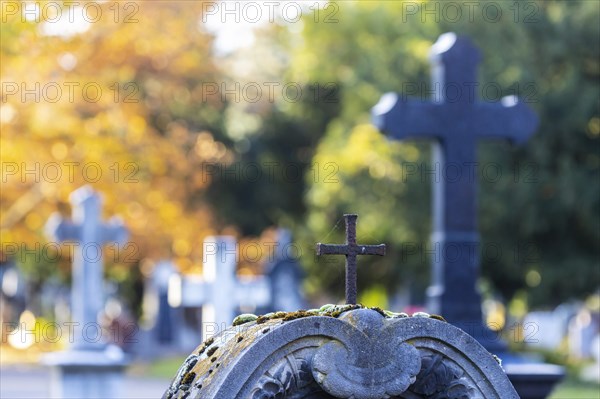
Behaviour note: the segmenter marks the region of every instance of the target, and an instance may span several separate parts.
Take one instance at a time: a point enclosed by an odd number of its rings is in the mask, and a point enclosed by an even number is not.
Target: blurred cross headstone
[[[179,327],[176,323],[175,311],[168,303],[168,283],[171,276],[177,272],[172,262],[168,261],[159,261],[156,265],[153,271],[151,281],[156,308],[156,312],[153,329],[154,337],[159,344],[168,344],[172,343]]]
[[[596,335],[600,334],[600,313],[592,311],[584,305],[582,305],[568,323],[568,337],[569,355],[574,359],[589,359],[592,357],[594,350],[592,343]]]
[[[70,339],[72,344],[67,351],[49,354],[45,359],[45,363],[55,367],[50,394],[54,397],[77,397],[82,398],[118,396],[121,374],[127,359],[118,347],[107,345],[102,338],[102,329],[98,322],[98,317],[104,305],[103,279],[102,246],[113,241],[121,245],[126,240],[128,233],[121,220],[113,217],[107,224],[101,221],[101,196],[88,186],[84,186],[71,194],[70,199],[72,206],[72,220],[65,220],[54,214],[47,223],[46,230],[50,237],[58,242],[75,241],[72,273],[71,316],[72,327]]]
[[[133,347],[136,358],[152,360],[157,357],[163,357],[178,350],[178,345],[180,341],[180,333],[183,329],[183,320],[181,311],[172,307],[168,302],[168,289],[170,278],[178,275],[174,262],[164,259],[152,264],[148,259],[141,268],[144,272],[144,279],[141,322],[140,334]]]
[[[20,316],[27,306],[27,302],[26,293],[27,289],[25,280],[22,274],[16,266],[13,260],[8,259],[6,260],[0,260],[0,322],[2,326],[17,325]],[[7,333],[4,328],[0,333],[0,338],[5,338],[1,335]]]
[[[289,230],[281,228],[277,230],[277,241],[274,254],[271,262],[266,265],[265,272],[269,279],[271,294],[271,302],[268,311],[285,311],[289,312],[301,309],[306,308],[306,302],[302,294],[302,281],[304,277],[303,271],[298,261],[294,256],[294,250],[291,233]]]
[[[433,101],[407,100],[401,95],[390,93],[384,95],[372,111],[373,123],[389,136],[399,140],[418,138],[432,139],[434,170],[438,174],[433,181],[433,231],[431,239],[435,252],[432,258],[432,284],[427,292],[429,311],[441,314],[451,323],[465,330],[481,342],[491,353],[506,354],[507,345],[483,323],[480,295],[476,288],[479,275],[479,247],[480,239],[477,227],[476,149],[479,139],[492,138],[507,139],[516,143],[523,143],[536,131],[538,119],[532,110],[514,96],[503,97],[499,103],[481,102],[476,100],[477,74],[480,53],[468,38],[447,33],[440,36],[431,49],[432,81],[434,96]],[[561,376],[562,369],[528,365],[512,380],[518,390],[528,384],[528,395],[522,395],[524,399],[543,396]],[[456,175],[448,172],[448,168],[456,168]],[[541,384],[532,390],[534,384]]]
[[[518,327],[522,327],[522,341],[528,346],[548,350],[558,350],[568,333],[568,323],[573,314],[573,310],[571,306],[564,304],[551,311],[537,311],[528,313],[524,318],[522,324]]]
[[[236,311],[242,305],[246,307],[255,307],[264,306],[270,303],[271,298],[268,278],[262,276],[258,277],[246,278],[236,276],[237,253],[237,244],[233,237],[225,236],[207,237],[203,247],[204,256],[203,273],[202,278],[186,277],[178,279],[171,279],[169,290],[169,303],[174,306],[182,306],[187,307],[202,306],[203,339],[208,338],[226,329],[233,319]]]

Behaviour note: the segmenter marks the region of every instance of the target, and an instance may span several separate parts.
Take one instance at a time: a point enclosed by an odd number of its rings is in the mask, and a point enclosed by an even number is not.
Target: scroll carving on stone
[[[420,368],[420,358],[417,350],[410,344],[375,340],[369,340],[366,347],[347,348],[338,341],[332,341],[325,344],[317,351],[313,359],[313,367],[312,372],[315,379],[324,390],[336,397],[343,398],[366,399],[376,399],[399,395],[407,389],[415,380]]]
[[[252,392],[251,399],[290,399],[313,398],[387,398],[392,397],[406,399],[485,399],[472,379],[466,375],[464,370],[450,359],[442,354],[422,350],[418,351],[409,344],[400,344],[395,352],[390,344],[377,345],[375,351],[366,351],[372,359],[378,359],[377,364],[358,366],[348,364],[353,357],[348,349],[338,341],[330,340],[317,349],[310,348],[310,353],[305,349],[302,357],[290,354],[270,368],[259,380]]]
[[[484,399],[481,393],[472,379],[467,376],[464,370],[457,365],[451,360],[441,354],[437,354],[424,352],[421,361],[421,369],[414,384],[409,388],[407,393],[400,397],[410,399],[414,398],[433,399]]]
[[[274,365],[261,377],[255,387],[251,392],[251,399],[300,399],[305,398],[318,399],[332,398],[328,394],[324,392],[314,379],[311,371],[312,367],[310,358],[314,352],[314,348],[306,348],[296,353],[290,354]]]

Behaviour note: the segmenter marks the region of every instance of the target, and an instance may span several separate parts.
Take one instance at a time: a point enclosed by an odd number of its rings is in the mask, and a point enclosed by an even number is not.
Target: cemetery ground
[[[51,380],[50,369],[39,364],[39,353],[19,351],[3,345],[0,353],[0,399],[32,399],[36,398],[43,399],[50,397],[50,384]],[[160,397],[168,385],[172,375],[168,375],[176,366],[171,364],[170,359],[166,361],[159,361],[151,365],[136,363],[128,369],[123,380],[122,398],[136,398],[143,399]],[[164,363],[165,367],[160,367]]]

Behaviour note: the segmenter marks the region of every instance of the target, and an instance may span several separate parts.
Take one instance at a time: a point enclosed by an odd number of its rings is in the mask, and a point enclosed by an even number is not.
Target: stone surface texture
[[[162,398],[237,398],[241,399],[294,398],[341,398],[364,399],[393,398],[464,399],[519,398],[497,360],[469,335],[437,317],[421,314],[412,317],[357,305],[345,305],[291,313],[280,312],[255,318],[247,318],[199,346],[184,362]]]

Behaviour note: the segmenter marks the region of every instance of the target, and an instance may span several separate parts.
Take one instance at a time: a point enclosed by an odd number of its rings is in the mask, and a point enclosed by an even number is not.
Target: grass
[[[157,378],[172,379],[175,375],[177,371],[183,363],[186,357],[182,356],[183,357],[174,357],[170,358],[162,359],[151,364],[144,370],[144,374],[150,377]]]
[[[549,399],[600,399],[600,385],[598,384],[585,383],[568,380],[558,386],[554,393],[550,397]]]

